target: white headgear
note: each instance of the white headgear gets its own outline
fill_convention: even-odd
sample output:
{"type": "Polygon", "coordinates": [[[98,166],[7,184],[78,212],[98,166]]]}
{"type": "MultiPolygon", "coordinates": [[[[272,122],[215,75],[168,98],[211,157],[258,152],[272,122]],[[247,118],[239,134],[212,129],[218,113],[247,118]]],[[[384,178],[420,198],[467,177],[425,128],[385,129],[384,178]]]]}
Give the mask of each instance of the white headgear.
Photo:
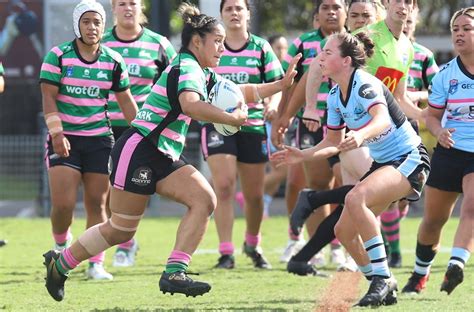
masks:
{"type": "Polygon", "coordinates": [[[102,5],[94,0],[82,0],[75,8],[73,12],[73,24],[74,32],[77,38],[81,38],[81,35],[79,25],[80,20],[83,14],[87,12],[94,12],[98,13],[102,18],[104,24],[106,20],[106,16],[105,11],[102,5]]]}

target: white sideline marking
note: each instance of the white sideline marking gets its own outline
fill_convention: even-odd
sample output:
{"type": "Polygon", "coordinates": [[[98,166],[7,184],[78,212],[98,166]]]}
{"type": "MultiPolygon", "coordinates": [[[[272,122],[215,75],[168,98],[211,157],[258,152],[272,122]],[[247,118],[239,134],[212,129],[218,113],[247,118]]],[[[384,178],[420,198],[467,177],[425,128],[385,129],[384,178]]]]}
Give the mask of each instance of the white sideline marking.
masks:
{"type": "MultiPolygon", "coordinates": [[[[218,254],[218,250],[216,249],[197,249],[195,253],[193,254],[218,254]]],[[[274,248],[276,249],[268,250],[264,250],[264,254],[277,254],[279,255],[283,253],[284,249],[285,248],[274,248]]],[[[451,247],[441,247],[438,253],[451,253],[451,247]]],[[[403,254],[415,254],[415,249],[402,249],[401,252],[403,254]]],[[[242,253],[239,247],[235,249],[235,254],[240,254],[242,253]]]]}

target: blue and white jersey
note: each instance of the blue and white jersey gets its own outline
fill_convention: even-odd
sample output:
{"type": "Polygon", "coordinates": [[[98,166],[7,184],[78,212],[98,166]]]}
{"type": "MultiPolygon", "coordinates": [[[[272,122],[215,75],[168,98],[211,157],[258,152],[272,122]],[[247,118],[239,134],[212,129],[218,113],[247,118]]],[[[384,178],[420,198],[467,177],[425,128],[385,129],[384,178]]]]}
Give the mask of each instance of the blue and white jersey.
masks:
{"type": "Polygon", "coordinates": [[[429,105],[436,109],[442,109],[446,111],[446,121],[445,128],[453,128],[457,130],[451,134],[454,141],[454,148],[473,153],[474,151],[474,75],[469,73],[462,63],[460,58],[456,57],[444,66],[440,71],[433,79],[430,86],[429,105]]]}
{"type": "Polygon", "coordinates": [[[390,120],[390,126],[386,128],[383,132],[375,137],[365,140],[365,144],[369,147],[371,157],[378,163],[384,163],[395,160],[416,148],[421,142],[421,140],[412,127],[404,114],[388,89],[380,80],[366,72],[358,69],[354,71],[350,80],[348,93],[345,101],[338,85],[331,90],[327,101],[328,105],[328,113],[327,128],[333,130],[339,130],[347,127],[351,130],[355,131],[363,128],[369,124],[373,118],[369,113],[370,108],[376,105],[385,105],[388,109],[390,120]]]}

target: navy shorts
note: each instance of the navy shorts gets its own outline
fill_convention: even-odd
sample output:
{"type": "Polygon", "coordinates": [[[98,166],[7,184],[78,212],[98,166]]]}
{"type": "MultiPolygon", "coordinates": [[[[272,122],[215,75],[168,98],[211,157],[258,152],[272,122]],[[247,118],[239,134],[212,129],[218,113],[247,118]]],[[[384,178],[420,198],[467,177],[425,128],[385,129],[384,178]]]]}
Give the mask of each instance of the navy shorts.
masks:
{"type": "Polygon", "coordinates": [[[210,156],[218,154],[227,154],[236,156],[238,162],[251,164],[266,163],[268,160],[268,152],[269,148],[266,134],[262,134],[245,132],[238,132],[230,136],[224,136],[218,133],[212,124],[204,124],[201,130],[201,146],[204,159],[206,159],[210,156]]]}
{"type": "Polygon", "coordinates": [[[298,117],[298,122],[296,132],[296,147],[300,149],[305,149],[310,148],[316,145],[323,140],[324,136],[324,130],[322,126],[315,132],[311,132],[302,121],[302,119],[298,117]]]}
{"type": "Polygon", "coordinates": [[[119,141],[118,140],[123,133],[131,127],[127,126],[112,126],[112,130],[115,141],[119,141]]]}
{"type": "Polygon", "coordinates": [[[427,181],[427,185],[444,191],[461,193],[463,192],[462,185],[463,177],[466,175],[474,172],[474,153],[464,151],[452,148],[451,149],[447,149],[439,145],[435,147],[431,162],[432,169],[427,181]]]}
{"type": "Polygon", "coordinates": [[[124,132],[115,145],[111,153],[110,165],[111,169],[110,181],[113,187],[122,190],[134,193],[146,195],[153,195],[156,191],[156,183],[165,178],[173,172],[187,164],[186,160],[181,159],[174,161],[166,155],[159,151],[156,146],[140,134],[135,129],[131,128],[124,132]]]}
{"type": "Polygon", "coordinates": [[[69,153],[69,157],[60,157],[54,152],[50,135],[48,135],[47,144],[46,164],[47,168],[53,167],[58,165],[67,166],[77,170],[83,173],[93,173],[108,174],[110,173],[108,164],[110,153],[114,144],[114,140],[113,136],[83,136],[65,135],[69,142],[71,147],[69,153]]]}
{"type": "Polygon", "coordinates": [[[369,170],[361,179],[361,181],[368,177],[372,173],[378,169],[385,166],[392,166],[402,173],[408,180],[414,192],[405,198],[410,201],[417,201],[420,197],[425,183],[430,172],[430,163],[429,156],[424,145],[420,144],[417,148],[393,161],[382,163],[373,162],[369,170]]]}

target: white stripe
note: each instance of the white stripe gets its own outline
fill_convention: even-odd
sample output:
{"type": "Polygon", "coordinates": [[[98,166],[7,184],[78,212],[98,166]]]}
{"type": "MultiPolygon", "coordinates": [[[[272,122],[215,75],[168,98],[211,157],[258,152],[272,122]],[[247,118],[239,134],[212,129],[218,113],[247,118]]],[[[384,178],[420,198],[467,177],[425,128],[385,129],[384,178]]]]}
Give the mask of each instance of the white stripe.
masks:
{"type": "Polygon", "coordinates": [[[422,164],[420,152],[419,152],[418,148],[416,148],[409,153],[404,161],[398,166],[397,170],[401,172],[404,176],[408,178],[416,169],[420,164],[422,164]]]}

